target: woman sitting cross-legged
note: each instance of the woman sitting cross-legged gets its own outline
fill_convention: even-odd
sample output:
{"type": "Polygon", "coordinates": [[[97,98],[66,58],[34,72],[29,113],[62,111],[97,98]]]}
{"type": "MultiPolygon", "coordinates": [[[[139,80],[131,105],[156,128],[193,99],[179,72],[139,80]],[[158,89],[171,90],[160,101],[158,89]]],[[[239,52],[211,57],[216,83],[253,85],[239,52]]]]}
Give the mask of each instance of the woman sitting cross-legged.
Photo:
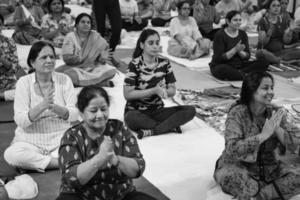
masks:
{"type": "Polygon", "coordinates": [[[110,58],[110,51],[107,43],[104,38],[103,39],[97,31],[91,30],[91,26],[92,20],[91,16],[85,13],[81,13],[83,14],[78,15],[75,21],[76,30],[68,34],[65,38],[62,50],[63,59],[66,64],[65,66],[62,66],[57,69],[58,72],[62,72],[70,76],[75,86],[86,86],[96,84],[103,86],[113,86],[113,83],[109,80],[115,76],[116,70],[115,68],[105,63],[110,58]]]}
{"type": "Polygon", "coordinates": [[[11,100],[14,98],[9,98],[9,96],[14,96],[9,94],[13,93],[13,91],[18,78],[22,75],[26,74],[25,73],[18,64],[18,59],[17,48],[15,42],[11,39],[7,37],[2,34],[2,30],[4,23],[4,19],[1,14],[0,17],[0,81],[0,101],[5,100],[11,100]]]}
{"type": "Polygon", "coordinates": [[[15,30],[12,37],[15,41],[17,43],[24,45],[31,45],[42,37],[41,33],[41,29],[40,25],[41,25],[42,18],[44,15],[43,11],[40,7],[33,4],[33,0],[23,0],[21,4],[16,8],[14,16],[15,30]]]}
{"type": "Polygon", "coordinates": [[[139,31],[146,27],[148,23],[147,19],[142,19],[140,15],[139,14],[138,6],[136,0],[120,0],[119,3],[120,3],[120,7],[122,20],[122,28],[126,30],[127,31],[139,31]]]}
{"type": "Polygon", "coordinates": [[[49,13],[44,16],[42,20],[42,24],[41,25],[43,38],[52,42],[53,42],[56,47],[61,48],[65,37],[69,32],[73,31],[73,21],[70,15],[64,12],[64,0],[48,0],[47,3],[47,9],[49,13]]]}
{"type": "Polygon", "coordinates": [[[154,198],[144,193],[136,191],[132,179],[141,176],[145,168],[145,162],[138,146],[136,139],[128,129],[124,127],[123,123],[118,120],[109,119],[109,111],[110,101],[107,92],[99,86],[94,85],[85,87],[82,89],[78,96],[77,106],[80,112],[83,122],[67,130],[61,141],[61,145],[59,149],[59,159],[62,176],[61,192],[57,200],[83,200],[100,199],[123,200],[155,200],[154,198]]]}
{"type": "Polygon", "coordinates": [[[193,60],[198,58],[209,53],[210,45],[210,40],[202,37],[201,33],[199,32],[197,24],[194,18],[189,16],[190,10],[191,9],[190,4],[186,1],[180,1],[177,5],[178,13],[179,13],[178,17],[174,17],[171,21],[170,26],[170,32],[172,37],[168,44],[168,50],[167,50],[169,54],[177,57],[186,58],[193,60]]]}
{"type": "Polygon", "coordinates": [[[124,82],[124,96],[127,101],[125,108],[125,115],[124,119],[127,126],[138,134],[138,138],[140,139],[146,136],[163,134],[169,132],[181,132],[180,126],[193,119],[195,112],[195,108],[191,106],[177,106],[164,108],[163,98],[174,97],[176,90],[175,83],[175,79],[169,60],[159,57],[158,54],[160,50],[160,39],[159,35],[155,30],[149,29],[145,29],[141,34],[137,42],[136,48],[133,55],[133,60],[130,62],[128,71],[124,82]]]}
{"type": "Polygon", "coordinates": [[[261,200],[289,199],[295,195],[300,194],[300,178],[299,163],[286,163],[279,160],[277,156],[282,156],[286,153],[298,154],[300,139],[300,129],[296,127],[290,115],[289,117],[285,110],[271,103],[274,93],[274,78],[268,72],[255,72],[247,75],[244,80],[241,91],[240,98],[235,105],[232,106],[228,114],[225,124],[225,149],[216,164],[214,175],[216,181],[225,193],[232,195],[237,199],[242,200],[248,200],[252,199],[261,200]]]}
{"type": "Polygon", "coordinates": [[[58,147],[63,134],[70,126],[70,121],[76,121],[78,117],[78,112],[75,106],[76,99],[74,93],[74,87],[69,77],[63,74],[54,72],[55,62],[55,53],[54,48],[50,43],[43,41],[38,41],[31,46],[27,61],[28,65],[36,71],[20,78],[16,85],[14,105],[14,119],[17,125],[15,132],[15,136],[11,144],[4,152],[4,158],[9,164],[20,168],[41,171],[50,168],[58,168],[58,147]]]}
{"type": "Polygon", "coordinates": [[[171,13],[171,9],[175,9],[175,3],[172,1],[174,0],[153,0],[153,14],[152,18],[151,23],[154,27],[163,27],[168,26],[170,21],[172,18],[171,13]]]}
{"type": "Polygon", "coordinates": [[[268,67],[268,61],[262,56],[257,56],[257,61],[249,61],[250,57],[250,53],[247,33],[243,30],[239,30],[241,23],[241,14],[237,11],[229,11],[226,17],[226,27],[217,32],[214,39],[213,46],[213,55],[212,60],[210,64],[210,68],[212,75],[219,79],[224,80],[242,80],[245,74],[255,71],[266,71],[268,67]]]}
{"type": "Polygon", "coordinates": [[[267,13],[264,17],[260,19],[258,26],[258,31],[259,37],[258,48],[262,50],[260,50],[271,63],[278,63],[282,60],[279,58],[285,55],[287,56],[287,60],[298,59],[300,58],[300,50],[296,48],[292,49],[285,49],[284,45],[292,44],[292,43],[297,41],[297,33],[300,29],[300,27],[293,22],[287,15],[282,15],[281,10],[281,0],[270,0],[267,4],[267,13]]]}

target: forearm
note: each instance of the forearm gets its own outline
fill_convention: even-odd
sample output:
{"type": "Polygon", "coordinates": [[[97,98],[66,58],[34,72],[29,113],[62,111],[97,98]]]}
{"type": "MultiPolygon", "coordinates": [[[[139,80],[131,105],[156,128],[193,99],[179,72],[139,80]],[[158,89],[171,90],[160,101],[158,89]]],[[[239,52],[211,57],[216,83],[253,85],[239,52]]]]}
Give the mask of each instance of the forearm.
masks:
{"type": "Polygon", "coordinates": [[[30,109],[28,113],[28,116],[31,121],[36,121],[42,112],[43,112],[47,109],[47,105],[45,105],[42,101],[41,103],[30,109]]]}
{"type": "Polygon", "coordinates": [[[85,185],[97,172],[100,169],[104,168],[104,167],[107,163],[107,159],[100,157],[97,155],[94,156],[94,157],[78,165],[77,172],[77,177],[81,185],[85,185]]]}
{"type": "Polygon", "coordinates": [[[57,114],[57,115],[65,120],[67,120],[69,116],[69,111],[66,107],[55,104],[53,104],[51,108],[52,111],[57,114]]]}
{"type": "Polygon", "coordinates": [[[46,39],[52,40],[59,32],[59,29],[54,29],[56,30],[51,31],[48,29],[43,29],[42,32],[43,37],[46,39]]]}
{"type": "Polygon", "coordinates": [[[176,88],[172,86],[173,87],[167,87],[166,91],[168,96],[169,97],[173,97],[176,93],[176,88]]]}
{"type": "Polygon", "coordinates": [[[81,60],[79,56],[77,55],[65,54],[64,56],[63,54],[63,59],[66,64],[69,65],[76,65],[80,64],[81,60]]]}
{"type": "Polygon", "coordinates": [[[237,52],[235,48],[230,49],[232,50],[227,51],[224,55],[227,60],[231,59],[237,52]]]}
{"type": "Polygon", "coordinates": [[[133,178],[137,177],[139,169],[139,167],[137,163],[134,159],[121,156],[118,156],[119,160],[119,166],[118,166],[121,171],[122,172],[128,176],[129,177],[133,178]]]}
{"type": "Polygon", "coordinates": [[[133,100],[146,98],[151,96],[155,94],[154,88],[149,88],[151,89],[137,90],[133,90],[129,92],[125,92],[124,95],[126,100],[133,100]]]}
{"type": "Polygon", "coordinates": [[[283,41],[285,44],[289,44],[292,40],[293,36],[293,30],[291,28],[287,28],[284,33],[283,37],[283,41]]]}

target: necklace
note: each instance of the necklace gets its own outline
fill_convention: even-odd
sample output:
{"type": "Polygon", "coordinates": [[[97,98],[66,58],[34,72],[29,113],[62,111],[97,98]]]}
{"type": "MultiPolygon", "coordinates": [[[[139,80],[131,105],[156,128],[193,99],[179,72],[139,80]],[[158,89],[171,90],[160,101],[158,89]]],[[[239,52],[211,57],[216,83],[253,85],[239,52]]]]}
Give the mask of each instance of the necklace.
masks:
{"type": "MultiPolygon", "coordinates": [[[[39,90],[39,94],[40,93],[42,97],[46,97],[45,96],[42,89],[41,85],[36,76],[36,82],[39,90]]],[[[53,88],[53,82],[51,79],[51,86],[49,87],[53,88]]]]}

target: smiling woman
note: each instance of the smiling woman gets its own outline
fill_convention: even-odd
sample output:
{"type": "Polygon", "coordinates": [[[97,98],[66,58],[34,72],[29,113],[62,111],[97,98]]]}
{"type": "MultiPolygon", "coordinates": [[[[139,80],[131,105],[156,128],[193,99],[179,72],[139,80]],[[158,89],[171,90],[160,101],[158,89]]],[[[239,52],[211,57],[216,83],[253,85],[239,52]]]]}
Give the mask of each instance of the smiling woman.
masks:
{"type": "Polygon", "coordinates": [[[221,187],[224,192],[233,196],[238,199],[271,199],[290,199],[292,196],[300,193],[300,176],[298,163],[292,166],[279,161],[276,156],[278,150],[283,154],[287,151],[293,154],[298,150],[300,142],[299,135],[300,130],[289,121],[285,110],[271,103],[274,93],[273,89],[274,85],[274,79],[269,73],[263,72],[255,72],[246,76],[243,82],[240,98],[232,107],[229,112],[225,124],[225,149],[216,164],[214,176],[215,180],[221,187]]]}
{"type": "Polygon", "coordinates": [[[20,168],[41,171],[50,168],[58,168],[57,152],[62,135],[70,126],[70,122],[78,119],[78,113],[75,104],[74,88],[70,78],[66,75],[54,72],[55,60],[55,54],[54,47],[46,41],[40,41],[33,44],[30,50],[27,62],[34,72],[19,79],[16,85],[15,99],[14,104],[14,119],[17,125],[14,138],[11,145],[5,150],[4,155],[6,161],[12,165],[20,168]]]}

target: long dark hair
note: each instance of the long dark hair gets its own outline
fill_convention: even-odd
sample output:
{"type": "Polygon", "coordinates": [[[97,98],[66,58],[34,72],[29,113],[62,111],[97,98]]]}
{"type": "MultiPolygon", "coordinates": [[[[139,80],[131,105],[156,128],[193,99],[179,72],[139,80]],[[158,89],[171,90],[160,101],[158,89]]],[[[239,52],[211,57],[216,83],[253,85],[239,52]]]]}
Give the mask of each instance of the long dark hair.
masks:
{"type": "Polygon", "coordinates": [[[50,42],[44,41],[38,41],[34,43],[33,44],[30,50],[28,55],[27,62],[28,66],[30,67],[29,72],[30,73],[34,72],[35,70],[32,65],[31,63],[35,61],[41,51],[44,47],[49,46],[53,51],[55,58],[56,56],[55,50],[53,46],[50,42]]]}
{"type": "Polygon", "coordinates": [[[235,105],[246,105],[250,113],[250,114],[252,118],[252,114],[250,110],[250,104],[253,100],[253,96],[255,92],[256,92],[261,83],[264,77],[265,78],[269,78],[271,79],[273,84],[274,84],[274,79],[272,75],[270,73],[266,72],[253,72],[248,74],[244,77],[244,78],[240,94],[240,98],[237,101],[235,105]]]}
{"type": "Polygon", "coordinates": [[[133,59],[138,57],[142,55],[143,51],[143,49],[141,47],[141,43],[145,43],[145,42],[149,36],[156,35],[160,38],[159,34],[156,30],[150,29],[144,29],[140,35],[137,41],[136,47],[133,54],[133,59]]]}
{"type": "Polygon", "coordinates": [[[91,24],[91,28],[92,26],[93,20],[91,16],[92,15],[90,15],[86,13],[82,13],[78,15],[75,20],[75,26],[76,28],[78,24],[83,17],[88,17],[90,21],[91,24]]]}
{"type": "Polygon", "coordinates": [[[226,22],[223,26],[223,28],[227,27],[228,25],[227,21],[231,21],[233,17],[237,15],[241,15],[241,13],[240,12],[236,10],[231,10],[233,11],[229,11],[226,15],[225,20],[226,18],[226,22]]]}
{"type": "Polygon", "coordinates": [[[265,3],[264,8],[268,10],[269,10],[271,6],[271,4],[275,1],[279,1],[277,2],[281,3],[281,0],[269,0],[265,3]]]}

